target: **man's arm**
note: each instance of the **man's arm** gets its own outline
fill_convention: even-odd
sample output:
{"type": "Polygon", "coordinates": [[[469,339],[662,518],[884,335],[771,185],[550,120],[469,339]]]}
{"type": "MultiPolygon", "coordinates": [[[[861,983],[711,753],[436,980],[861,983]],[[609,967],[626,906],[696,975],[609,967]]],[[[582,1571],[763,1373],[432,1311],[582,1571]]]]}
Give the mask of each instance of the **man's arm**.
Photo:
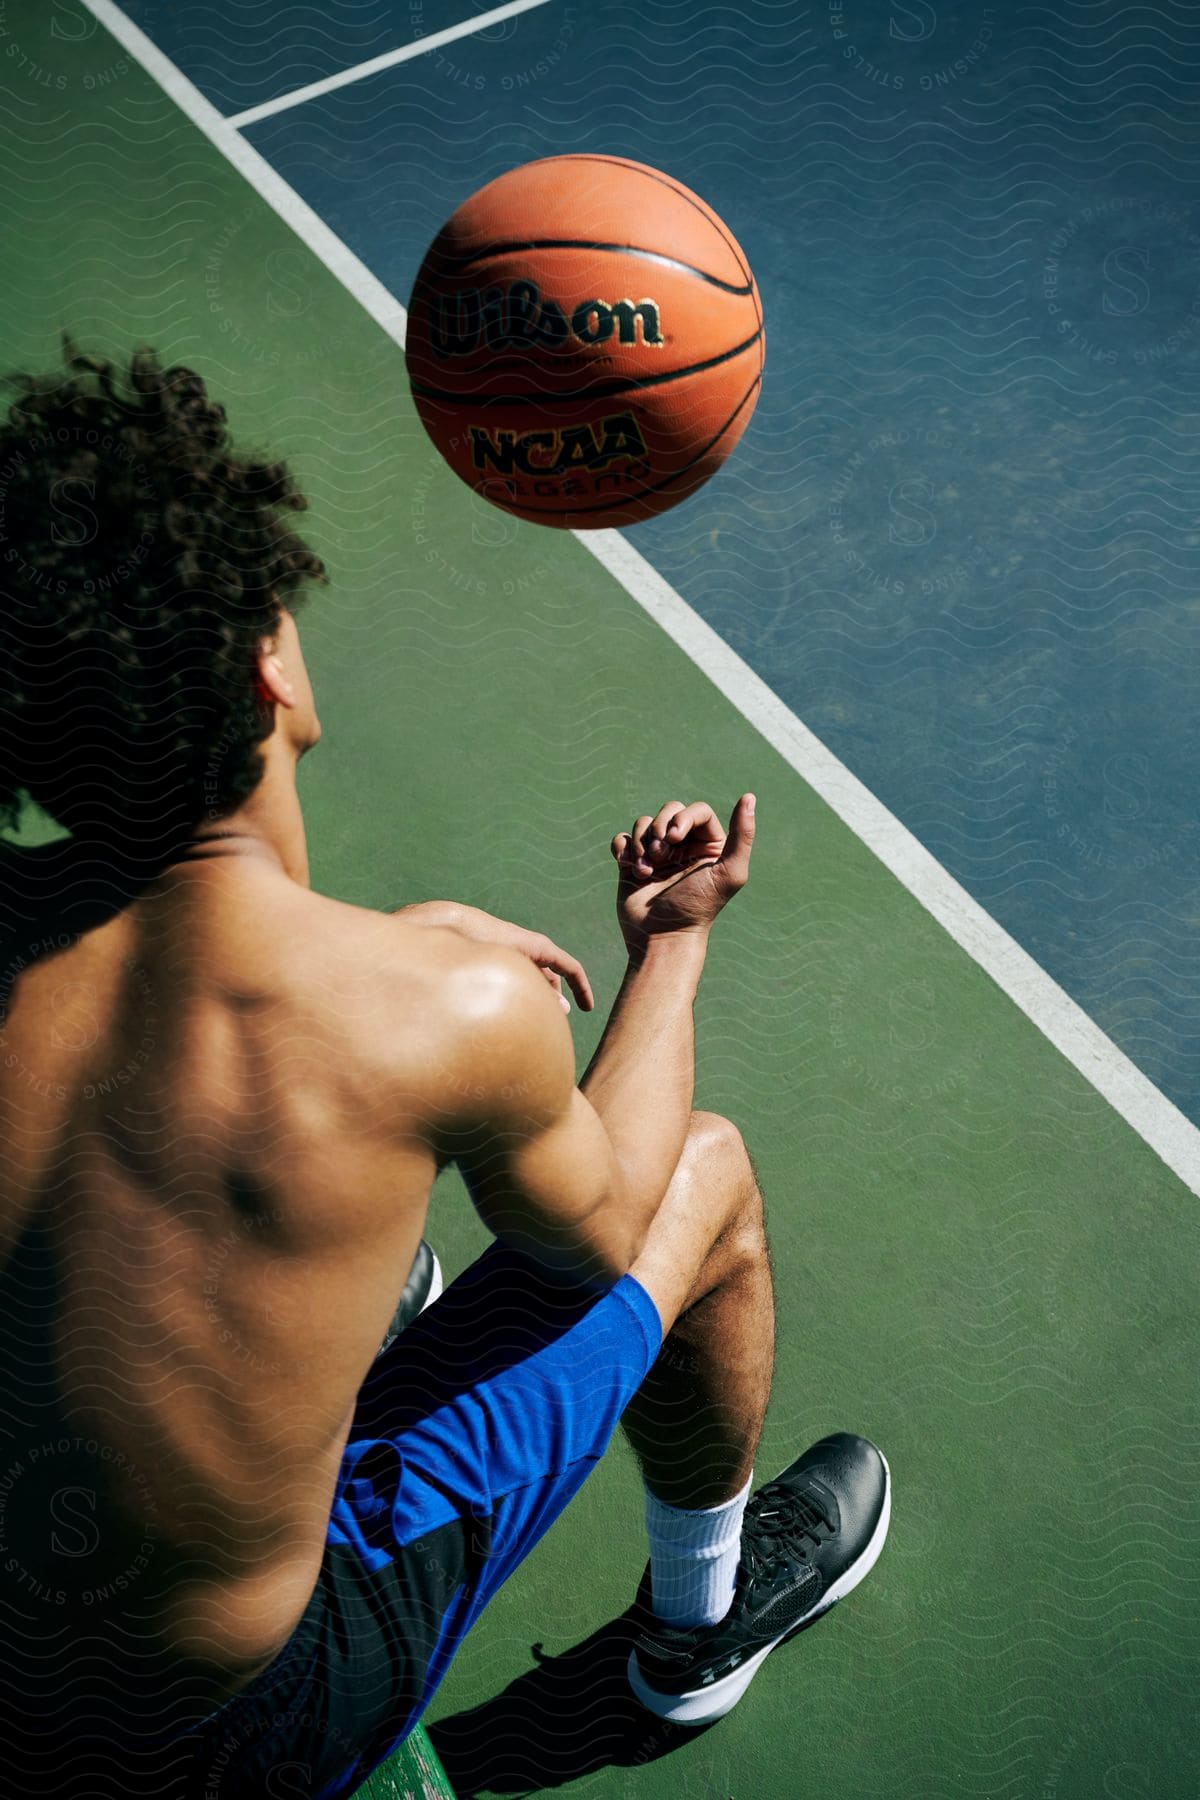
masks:
{"type": "Polygon", "coordinates": [[[568,1027],[555,996],[530,962],[503,947],[459,944],[448,963],[443,999],[449,1047],[433,1082],[432,1140],[438,1160],[458,1163],[481,1221],[499,1238],[576,1280],[608,1286],[624,1272],[638,1253],[643,1232],[624,1172],[596,1112],[575,1085],[574,1052],[568,1027]]]}
{"type": "Polygon", "coordinates": [[[599,1045],[580,1087],[602,1124],[625,1178],[632,1207],[638,1216],[641,1240],[668,1186],[683,1149],[693,1107],[695,1069],[694,1001],[707,954],[707,933],[652,939],[643,950],[631,955],[621,987],[599,1045]]]}
{"type": "Polygon", "coordinates": [[[441,1126],[438,1149],[459,1163],[481,1218],[496,1235],[584,1280],[616,1280],[635,1259],[680,1158],[690,1119],[694,1085],[694,1004],[712,921],[745,880],[754,830],[753,796],[739,802],[728,840],[708,805],[672,803],[612,841],[620,869],[618,911],[631,959],[614,1009],[581,1089],[575,1087],[571,1036],[543,980],[515,952],[491,946],[464,946],[446,992],[466,1074],[451,1075],[450,1113],[441,1126]]]}
{"type": "Polygon", "coordinates": [[[497,1236],[582,1280],[609,1283],[626,1271],[636,1257],[678,1162],[690,1118],[694,1072],[693,1000],[704,959],[704,944],[690,940],[649,953],[631,964],[587,1079],[587,1094],[576,1088],[571,1034],[552,994],[530,965],[508,950],[482,949],[459,959],[464,992],[459,1015],[466,1051],[463,1068],[453,1078],[459,1094],[468,1089],[473,1102],[453,1105],[454,1119],[439,1131],[439,1150],[457,1160],[481,1219],[497,1236]]]}
{"type": "Polygon", "coordinates": [[[755,797],[748,793],[736,805],[727,836],[708,803],[667,802],[655,815],[641,815],[630,832],[617,834],[610,847],[618,865],[618,916],[630,958],[625,978],[601,1042],[581,1085],[602,1121],[634,1194],[648,1205],[647,1226],[677,1166],[688,1130],[694,1097],[694,1002],[706,956],[709,932],[721,910],[746,882],[755,832],[755,797]]]}

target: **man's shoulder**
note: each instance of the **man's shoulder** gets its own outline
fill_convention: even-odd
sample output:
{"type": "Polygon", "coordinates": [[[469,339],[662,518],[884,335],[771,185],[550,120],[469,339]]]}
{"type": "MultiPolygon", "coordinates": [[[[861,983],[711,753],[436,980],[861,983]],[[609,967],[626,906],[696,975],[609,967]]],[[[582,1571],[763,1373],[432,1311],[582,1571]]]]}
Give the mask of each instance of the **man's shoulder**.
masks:
{"type": "Polygon", "coordinates": [[[386,913],[307,890],[293,889],[288,914],[295,934],[293,968],[301,983],[308,981],[340,996],[344,1005],[356,994],[383,1006],[420,996],[425,1001],[452,979],[456,971],[481,947],[470,944],[458,933],[440,925],[410,922],[403,913],[386,913]]]}
{"type": "Polygon", "coordinates": [[[549,986],[526,959],[511,949],[468,937],[448,919],[444,923],[404,912],[383,913],[314,895],[308,914],[306,935],[311,935],[322,970],[344,996],[352,992],[364,999],[369,1009],[384,1018],[399,1007],[409,1017],[419,1016],[426,1037],[438,1026],[443,1040],[460,1036],[466,1048],[501,1030],[520,1027],[532,1005],[538,1019],[557,1016],[549,986]]]}
{"type": "Polygon", "coordinates": [[[552,989],[528,958],[505,946],[475,939],[454,926],[452,907],[443,914],[431,908],[385,912],[339,900],[289,882],[272,883],[257,891],[226,895],[217,930],[240,968],[249,962],[284,985],[294,999],[309,995],[316,1009],[332,1008],[347,1021],[363,1019],[383,1040],[401,1024],[417,1028],[422,1041],[462,1039],[464,1052],[475,1045],[487,1055],[505,1035],[523,1037],[565,1024],[552,989]]]}
{"type": "Polygon", "coordinates": [[[313,1019],[340,1024],[344,1033],[394,1024],[398,1013],[437,1004],[437,991],[470,948],[456,933],[408,923],[402,914],[394,915],[332,897],[297,883],[271,867],[257,865],[189,873],[187,890],[168,902],[197,962],[214,990],[247,999],[261,998],[313,1019]]]}
{"type": "Polygon", "coordinates": [[[509,948],[469,938],[452,926],[329,903],[323,917],[342,940],[336,988],[346,1008],[342,1025],[354,1041],[354,1062],[377,1094],[391,1093],[398,1118],[421,1117],[446,1158],[457,1133],[487,1123],[500,1126],[515,1110],[523,1118],[531,1095],[535,1111],[541,1109],[544,1092],[574,1083],[574,1062],[566,1020],[549,985],[528,960],[509,948]]]}
{"type": "Polygon", "coordinates": [[[418,977],[434,982],[452,977],[459,969],[479,963],[491,947],[473,943],[449,923],[427,919],[406,910],[384,912],[312,894],[310,916],[312,927],[322,942],[329,945],[333,954],[355,963],[363,972],[375,974],[387,989],[398,982],[406,985],[418,977]]]}

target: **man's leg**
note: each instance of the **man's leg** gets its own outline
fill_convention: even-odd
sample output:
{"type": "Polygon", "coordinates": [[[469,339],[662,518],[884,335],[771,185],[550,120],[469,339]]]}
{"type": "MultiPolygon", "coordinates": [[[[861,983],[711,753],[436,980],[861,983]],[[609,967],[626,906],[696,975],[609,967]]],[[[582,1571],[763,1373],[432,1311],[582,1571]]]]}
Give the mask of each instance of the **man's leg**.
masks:
{"type": "Polygon", "coordinates": [[[678,1167],[631,1272],[653,1297],[666,1334],[663,1349],[642,1386],[626,1409],[622,1421],[652,1493],[672,1507],[710,1509],[736,1496],[749,1481],[770,1391],[774,1351],[774,1302],[760,1188],[738,1128],[717,1114],[696,1112],[678,1167]]]}
{"type": "Polygon", "coordinates": [[[670,1626],[702,1627],[720,1622],[733,1602],[752,1469],[770,1389],[774,1346],[774,1306],[760,1189],[748,1154],[737,1128],[716,1114],[694,1112],[681,1159],[631,1275],[651,1293],[666,1334],[660,1354],[622,1419],[641,1463],[646,1489],[645,1521],[651,1556],[651,1602],[655,1615],[670,1626]]]}
{"type": "Polygon", "coordinates": [[[721,1717],[736,1703],[767,1656],[858,1585],[880,1554],[890,1518],[890,1477],[884,1456],[866,1439],[841,1431],[822,1438],[750,1497],[749,1486],[770,1386],[774,1341],[772,1287],[759,1186],[737,1128],[715,1115],[696,1113],[680,1164],[631,1273],[654,1301],[666,1333],[662,1349],[622,1418],[645,1475],[653,1621],[644,1626],[630,1655],[629,1678],[638,1700],[658,1717],[696,1726],[721,1717]]]}

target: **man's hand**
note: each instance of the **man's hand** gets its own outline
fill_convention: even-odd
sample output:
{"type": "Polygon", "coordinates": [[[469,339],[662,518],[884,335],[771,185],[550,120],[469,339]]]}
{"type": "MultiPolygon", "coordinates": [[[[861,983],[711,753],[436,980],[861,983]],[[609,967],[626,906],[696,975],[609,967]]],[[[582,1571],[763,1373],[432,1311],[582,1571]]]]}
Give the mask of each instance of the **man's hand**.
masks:
{"type": "Polygon", "coordinates": [[[500,945],[517,951],[535,964],[556,992],[565,1011],[570,1012],[570,1004],[562,989],[562,977],[566,979],[581,1008],[588,1011],[593,1010],[594,998],[588,977],[581,963],[546,936],[495,917],[478,908],[455,902],[432,901],[419,903],[399,910],[413,922],[452,928],[476,942],[500,945]]]}
{"type": "Polygon", "coordinates": [[[755,831],[755,795],[743,794],[735,808],[727,836],[709,804],[669,802],[655,815],[643,815],[635,821],[632,832],[615,835],[610,848],[618,864],[618,918],[630,955],[641,953],[651,938],[682,932],[705,935],[728,900],[746,883],[755,831]]]}

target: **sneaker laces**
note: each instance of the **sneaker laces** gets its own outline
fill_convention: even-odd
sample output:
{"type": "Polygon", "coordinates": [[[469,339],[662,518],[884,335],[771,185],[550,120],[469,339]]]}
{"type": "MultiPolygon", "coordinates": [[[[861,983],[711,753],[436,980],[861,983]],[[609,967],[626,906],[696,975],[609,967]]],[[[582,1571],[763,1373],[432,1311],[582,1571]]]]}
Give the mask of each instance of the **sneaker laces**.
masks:
{"type": "Polygon", "coordinates": [[[832,1529],[833,1521],[815,1494],[775,1484],[768,1484],[748,1502],[743,1531],[742,1559],[749,1585],[761,1577],[770,1578],[777,1569],[794,1557],[807,1561],[806,1538],[818,1547],[823,1541],[819,1528],[832,1529]]]}

